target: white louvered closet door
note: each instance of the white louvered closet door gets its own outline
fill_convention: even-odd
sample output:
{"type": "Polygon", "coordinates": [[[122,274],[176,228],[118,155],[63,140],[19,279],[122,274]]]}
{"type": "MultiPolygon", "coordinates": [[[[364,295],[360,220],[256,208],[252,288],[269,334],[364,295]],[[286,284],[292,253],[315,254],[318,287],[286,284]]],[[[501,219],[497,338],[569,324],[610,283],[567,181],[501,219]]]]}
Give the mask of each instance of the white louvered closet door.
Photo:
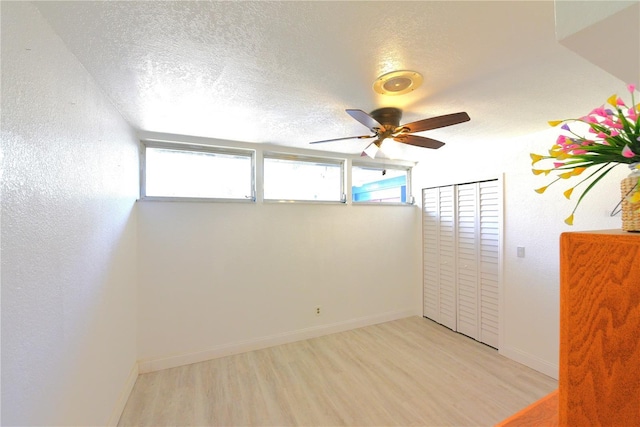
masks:
{"type": "Polygon", "coordinates": [[[423,315],[435,321],[439,321],[439,256],[440,251],[439,238],[439,188],[423,189],[423,280],[423,296],[424,310],[423,315]]]}
{"type": "Polygon", "coordinates": [[[455,262],[456,260],[456,240],[455,231],[456,227],[455,198],[455,186],[439,187],[439,224],[438,228],[439,248],[439,323],[453,330],[457,329],[456,302],[457,298],[455,262]]]}
{"type": "Polygon", "coordinates": [[[477,183],[457,185],[457,287],[458,293],[457,306],[458,332],[462,333],[475,339],[479,339],[479,333],[478,268],[479,249],[478,244],[478,198],[477,183]]]}
{"type": "Polygon", "coordinates": [[[455,330],[456,326],[455,254],[455,239],[454,186],[423,189],[423,262],[424,316],[455,330]]]}
{"type": "Polygon", "coordinates": [[[480,294],[480,336],[478,340],[498,349],[499,335],[499,265],[500,243],[500,220],[502,208],[498,180],[479,182],[479,227],[480,249],[480,276],[479,280],[480,294]]]}
{"type": "Polygon", "coordinates": [[[502,208],[498,180],[423,189],[424,316],[477,340],[497,348],[498,344],[499,312],[498,300],[499,288],[500,220],[502,208]]]}

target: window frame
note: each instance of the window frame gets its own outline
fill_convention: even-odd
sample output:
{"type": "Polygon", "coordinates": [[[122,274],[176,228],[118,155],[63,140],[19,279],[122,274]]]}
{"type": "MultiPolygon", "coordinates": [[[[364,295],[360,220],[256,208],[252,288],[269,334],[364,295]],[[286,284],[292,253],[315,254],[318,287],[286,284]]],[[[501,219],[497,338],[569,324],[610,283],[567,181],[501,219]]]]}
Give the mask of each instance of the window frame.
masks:
{"type": "Polygon", "coordinates": [[[327,157],[303,155],[273,151],[264,151],[262,154],[262,165],[261,187],[262,191],[261,198],[264,203],[300,203],[323,204],[347,204],[346,185],[346,159],[340,158],[327,157]],[[335,165],[339,165],[340,169],[340,200],[323,200],[301,199],[277,199],[265,197],[265,183],[266,181],[264,172],[265,168],[266,159],[272,159],[296,162],[304,162],[318,164],[335,165]]]}
{"type": "Polygon", "coordinates": [[[413,167],[393,164],[384,164],[369,162],[356,161],[354,160],[351,165],[351,174],[350,203],[353,205],[371,205],[394,206],[411,206],[415,205],[415,200],[412,194],[412,171],[413,167]],[[367,201],[355,201],[353,198],[353,184],[354,168],[378,170],[398,170],[406,172],[406,202],[389,202],[367,201]]]}
{"type": "Polygon", "coordinates": [[[256,149],[248,149],[214,146],[184,143],[147,140],[141,140],[140,149],[140,200],[153,201],[223,202],[244,203],[256,203],[256,149]],[[146,148],[152,148],[165,149],[186,152],[197,152],[228,155],[233,155],[249,157],[251,161],[251,193],[250,197],[244,198],[201,197],[159,196],[146,196],[146,148]]]}

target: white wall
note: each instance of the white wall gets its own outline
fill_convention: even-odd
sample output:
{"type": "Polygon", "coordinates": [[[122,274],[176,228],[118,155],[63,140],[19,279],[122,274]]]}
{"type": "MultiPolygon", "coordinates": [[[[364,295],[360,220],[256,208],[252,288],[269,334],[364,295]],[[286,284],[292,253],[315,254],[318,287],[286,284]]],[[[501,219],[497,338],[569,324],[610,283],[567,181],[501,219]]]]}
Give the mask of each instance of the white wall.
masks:
{"type": "Polygon", "coordinates": [[[640,0],[627,1],[607,0],[609,1],[575,0],[556,0],[556,30],[557,38],[561,44],[620,79],[629,83],[638,83],[640,78],[640,0]],[[602,38],[602,34],[610,32],[611,28],[615,28],[615,38],[622,42],[612,43],[602,38]]]}
{"type": "MultiPolygon", "coordinates": [[[[559,328],[559,236],[561,232],[578,230],[621,228],[621,216],[610,218],[609,213],[620,199],[620,180],[630,172],[623,165],[598,184],[585,199],[576,214],[573,228],[562,222],[571,212],[580,193],[577,189],[571,201],[565,199],[562,192],[570,187],[569,182],[558,182],[541,195],[533,191],[550,182],[552,176],[533,176],[529,152],[544,154],[554,143],[559,131],[542,122],[538,133],[497,138],[493,135],[465,135],[464,139],[451,142],[436,152],[426,152],[414,171],[417,188],[466,182],[504,175],[504,278],[502,320],[504,332],[500,350],[502,354],[556,378],[558,374],[559,328]],[[525,246],[525,258],[516,258],[516,246],[525,246]]],[[[495,114],[500,114],[502,109],[518,108],[526,121],[526,111],[531,108],[553,110],[548,120],[576,117],[587,114],[594,108],[606,102],[606,98],[615,92],[629,101],[631,99],[623,83],[568,51],[547,59],[548,67],[534,74],[525,70],[508,70],[475,88],[466,87],[459,90],[484,90],[495,105],[495,114]],[[557,97],[549,100],[537,99],[530,104],[506,105],[500,102],[500,92],[513,91],[523,84],[534,85],[557,85],[557,97]]],[[[482,120],[469,111],[472,120],[482,120]]],[[[501,134],[502,129],[496,129],[495,134],[501,134]]],[[[528,128],[532,123],[522,123],[528,128]]]]}
{"type": "Polygon", "coordinates": [[[140,265],[139,334],[140,371],[153,370],[349,328],[405,316],[421,314],[419,208],[399,206],[361,206],[325,204],[139,202],[138,220],[140,265]],[[319,318],[313,313],[316,305],[323,307],[319,318]]]}
{"type": "Polygon", "coordinates": [[[556,32],[557,39],[561,40],[586,28],[598,22],[605,20],[619,12],[632,6],[637,3],[637,0],[625,0],[621,1],[617,0],[596,1],[590,0],[555,0],[554,4],[555,8],[556,32]]]}
{"type": "Polygon", "coordinates": [[[132,131],[96,86],[89,75],[53,32],[30,2],[2,2],[2,201],[2,425],[102,425],[115,422],[135,374],[136,350],[136,224],[134,204],[138,189],[137,141],[132,131]]]}

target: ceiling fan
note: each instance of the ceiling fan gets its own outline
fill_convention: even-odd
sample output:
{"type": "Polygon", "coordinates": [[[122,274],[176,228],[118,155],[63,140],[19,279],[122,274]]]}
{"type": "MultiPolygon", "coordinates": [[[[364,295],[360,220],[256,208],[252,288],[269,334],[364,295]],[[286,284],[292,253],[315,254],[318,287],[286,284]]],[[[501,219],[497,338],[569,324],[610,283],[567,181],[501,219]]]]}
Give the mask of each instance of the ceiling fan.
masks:
{"type": "Polygon", "coordinates": [[[368,128],[374,134],[324,140],[311,142],[313,144],[342,140],[377,138],[365,148],[362,154],[374,158],[383,142],[388,137],[398,142],[425,148],[437,149],[445,144],[441,141],[421,136],[413,135],[413,133],[440,128],[465,122],[470,120],[469,115],[465,112],[456,113],[429,118],[401,125],[399,123],[402,113],[401,109],[390,107],[373,110],[370,114],[358,109],[346,109],[347,113],[356,120],[368,128]]]}

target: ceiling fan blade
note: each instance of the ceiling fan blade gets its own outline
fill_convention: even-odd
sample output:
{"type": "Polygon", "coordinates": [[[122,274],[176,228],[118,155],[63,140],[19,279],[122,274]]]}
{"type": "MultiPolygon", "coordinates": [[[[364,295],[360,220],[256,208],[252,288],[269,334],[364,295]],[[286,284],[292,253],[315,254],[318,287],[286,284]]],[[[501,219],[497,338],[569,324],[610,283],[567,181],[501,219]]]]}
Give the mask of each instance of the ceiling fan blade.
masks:
{"type": "Polygon", "coordinates": [[[403,132],[412,133],[435,129],[457,124],[471,120],[469,116],[466,112],[449,114],[425,119],[399,126],[404,129],[403,132]]]}
{"type": "Polygon", "coordinates": [[[434,139],[413,135],[400,135],[393,138],[395,141],[424,148],[437,149],[445,145],[443,142],[434,139]]]}
{"type": "Polygon", "coordinates": [[[376,132],[376,129],[384,129],[384,126],[371,116],[367,113],[361,110],[357,109],[347,109],[346,112],[353,118],[371,130],[371,131],[376,132]]]}
{"type": "Polygon", "coordinates": [[[330,142],[335,141],[353,139],[363,139],[372,138],[376,136],[377,135],[364,135],[362,136],[356,136],[339,138],[323,140],[318,141],[310,142],[310,144],[314,144],[330,142]]]}

